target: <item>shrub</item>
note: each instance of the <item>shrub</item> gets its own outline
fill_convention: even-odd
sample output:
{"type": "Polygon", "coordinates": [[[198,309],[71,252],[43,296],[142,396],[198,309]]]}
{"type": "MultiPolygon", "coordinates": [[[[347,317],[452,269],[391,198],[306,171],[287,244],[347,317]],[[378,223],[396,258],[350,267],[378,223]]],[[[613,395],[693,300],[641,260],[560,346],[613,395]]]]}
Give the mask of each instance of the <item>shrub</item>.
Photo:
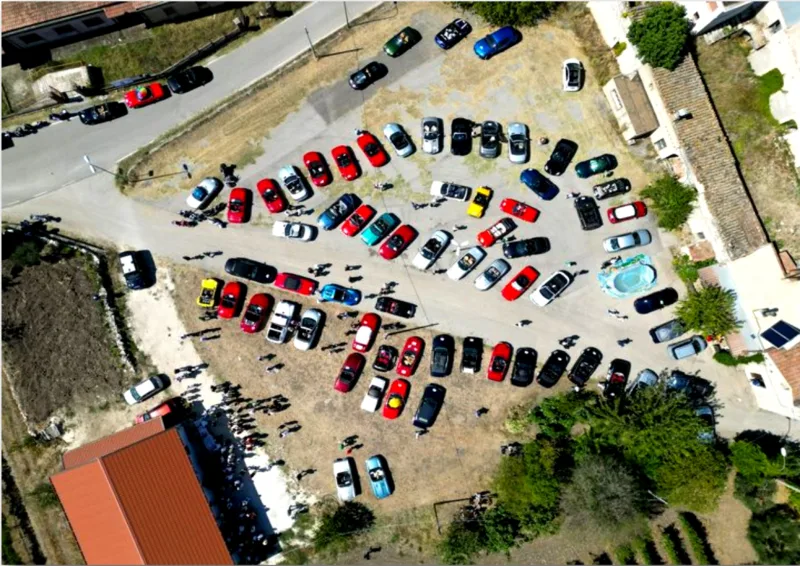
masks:
{"type": "Polygon", "coordinates": [[[348,502],[325,510],[321,516],[320,525],[314,536],[314,547],[316,551],[328,551],[334,555],[349,550],[354,543],[355,535],[361,534],[372,529],[375,522],[374,514],[367,506],[356,502],[348,502]]]}
{"type": "Polygon", "coordinates": [[[625,50],[627,47],[627,43],[625,42],[618,42],[612,47],[615,56],[619,57],[625,50]]]}
{"type": "Polygon", "coordinates": [[[686,222],[693,209],[693,204],[697,196],[695,189],[678,181],[676,177],[667,174],[656,180],[642,190],[641,195],[651,200],[651,205],[658,217],[658,225],[667,230],[677,230],[686,222]]]}
{"type": "Polygon", "coordinates": [[[44,509],[57,506],[59,505],[60,501],[51,483],[47,482],[43,482],[35,487],[29,494],[38,506],[44,509]]]}
{"type": "Polygon", "coordinates": [[[484,19],[487,23],[497,26],[513,25],[518,26],[534,26],[541,20],[549,16],[559,5],[555,2],[454,2],[457,8],[469,11],[484,19]]]}
{"type": "Polygon", "coordinates": [[[12,253],[9,258],[13,266],[21,270],[27,267],[35,266],[40,264],[40,254],[42,247],[38,242],[30,241],[26,241],[17,246],[12,253]]]}
{"type": "Polygon", "coordinates": [[[743,365],[751,363],[760,363],[764,361],[764,357],[762,353],[758,352],[749,356],[734,356],[728,351],[722,350],[715,353],[713,359],[720,364],[728,366],[734,366],[743,365]]]}
{"type": "Polygon", "coordinates": [[[788,505],[779,505],[768,510],[754,514],[748,526],[748,538],[759,557],[761,563],[770,564],[800,564],[800,521],[797,514],[788,505]]]}
{"type": "Polygon", "coordinates": [[[541,434],[548,437],[553,438],[568,436],[575,423],[582,418],[587,401],[597,396],[593,394],[583,390],[579,392],[572,391],[546,398],[529,413],[529,419],[538,426],[541,434]]]}
{"type": "Polygon", "coordinates": [[[741,322],[737,320],[735,312],[736,293],[729,289],[724,289],[717,285],[709,285],[704,287],[698,292],[689,294],[685,299],[680,302],[675,312],[688,329],[694,330],[705,336],[723,336],[732,332],[741,326],[741,322]]]}
{"type": "Polygon", "coordinates": [[[757,481],[768,475],[770,468],[770,462],[763,450],[757,445],[751,442],[744,440],[737,440],[731,446],[731,460],[738,473],[751,482],[757,481]]]}
{"type": "Polygon", "coordinates": [[[693,514],[689,513],[679,513],[679,520],[684,534],[688,540],[694,554],[695,560],[701,564],[706,565],[719,564],[708,542],[707,535],[705,528],[698,518],[693,514]]]}
{"type": "Polygon", "coordinates": [[[627,565],[636,564],[635,554],[631,547],[627,545],[622,545],[615,548],[613,553],[615,558],[616,562],[620,564],[627,565]]]}
{"type": "Polygon", "coordinates": [[[474,556],[481,551],[483,546],[481,542],[482,535],[480,522],[476,521],[467,522],[453,521],[448,527],[444,537],[437,546],[437,550],[441,561],[445,564],[471,564],[474,556]]]}
{"type": "Polygon", "coordinates": [[[773,506],[773,498],[777,488],[775,480],[770,478],[750,479],[739,473],[735,476],[734,487],[734,496],[753,512],[755,513],[763,511],[773,506]]]}
{"type": "Polygon", "coordinates": [[[647,9],[642,19],[632,22],[627,35],[628,40],[636,47],[641,61],[653,66],[674,70],[683,58],[686,52],[686,47],[690,29],[690,24],[685,17],[687,11],[683,7],[671,2],[653,4],[647,9]]]}
{"type": "Polygon", "coordinates": [[[682,254],[674,257],[672,262],[673,268],[681,280],[688,284],[694,283],[699,277],[698,268],[689,256],[682,254]]]}

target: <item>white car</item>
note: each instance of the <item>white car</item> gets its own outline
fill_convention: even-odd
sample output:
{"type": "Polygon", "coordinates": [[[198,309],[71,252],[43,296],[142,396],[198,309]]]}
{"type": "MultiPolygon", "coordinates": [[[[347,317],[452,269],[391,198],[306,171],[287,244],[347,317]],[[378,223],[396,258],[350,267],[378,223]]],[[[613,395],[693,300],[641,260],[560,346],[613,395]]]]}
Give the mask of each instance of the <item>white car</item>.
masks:
{"type": "Polygon", "coordinates": [[[435,117],[427,117],[422,119],[422,147],[423,151],[429,154],[437,154],[441,152],[443,148],[444,126],[442,119],[435,117]]]}
{"type": "Polygon", "coordinates": [[[195,209],[204,209],[214,199],[221,190],[223,186],[222,180],[212,177],[208,177],[195,187],[187,198],[186,202],[189,207],[195,209]]]}
{"type": "Polygon", "coordinates": [[[513,163],[518,164],[522,164],[526,163],[529,157],[529,133],[526,125],[518,122],[514,122],[509,124],[507,129],[508,143],[509,150],[508,151],[509,160],[513,163]]]}
{"type": "Polygon", "coordinates": [[[380,405],[388,385],[389,381],[383,377],[375,376],[370,382],[368,390],[363,399],[361,405],[361,409],[368,412],[375,412],[380,405]]]}
{"type": "Polygon", "coordinates": [[[502,259],[497,259],[489,265],[487,269],[476,278],[474,285],[479,291],[486,291],[492,287],[510,271],[510,264],[506,261],[502,259]]]}
{"type": "Polygon", "coordinates": [[[323,314],[320,310],[311,308],[307,310],[302,314],[298,328],[295,336],[293,342],[294,347],[299,350],[304,351],[309,350],[318,337],[321,330],[321,326],[323,314]]]}
{"type": "Polygon", "coordinates": [[[166,382],[162,377],[155,375],[135,385],[123,393],[123,397],[128,405],[134,405],[150,398],[166,388],[166,382]]]}
{"type": "Polygon", "coordinates": [[[603,242],[603,247],[605,251],[611,253],[636,247],[647,245],[651,243],[651,236],[648,230],[644,229],[640,229],[635,231],[607,238],[603,242]]]}
{"type": "Polygon", "coordinates": [[[486,256],[486,251],[482,248],[478,246],[469,249],[448,269],[447,276],[452,280],[457,281],[463,278],[475,268],[486,256]]]}
{"type": "Polygon", "coordinates": [[[305,180],[299,172],[296,167],[292,165],[281,167],[278,174],[280,179],[290,196],[297,202],[303,201],[311,197],[305,180]]]}
{"type": "Polygon", "coordinates": [[[471,192],[471,188],[466,186],[445,182],[433,181],[431,186],[430,195],[437,197],[443,197],[452,200],[461,201],[463,202],[468,200],[471,192]]]}
{"type": "Polygon", "coordinates": [[[271,317],[267,328],[266,339],[271,342],[277,344],[282,344],[287,341],[292,324],[296,318],[300,308],[300,304],[290,301],[282,300],[276,307],[271,317]]]}
{"type": "Polygon", "coordinates": [[[431,267],[441,255],[449,244],[452,238],[450,234],[441,230],[437,230],[420,249],[412,261],[412,265],[420,270],[424,271],[431,267]]]}
{"type": "Polygon", "coordinates": [[[546,279],[536,290],[531,293],[530,298],[533,303],[539,306],[545,306],[561,294],[572,282],[573,278],[568,272],[561,270],[556,272],[546,279]]]}
{"type": "Polygon", "coordinates": [[[333,472],[336,484],[338,499],[343,502],[349,501],[354,499],[356,495],[354,483],[354,472],[351,458],[339,458],[334,461],[333,466],[333,472]]]}
{"type": "Polygon", "coordinates": [[[291,239],[298,239],[304,241],[310,240],[313,236],[313,227],[302,223],[277,221],[273,225],[272,234],[277,237],[281,237],[291,239]]]}
{"type": "Polygon", "coordinates": [[[572,58],[564,61],[562,65],[562,72],[563,90],[567,92],[576,92],[580,90],[583,82],[584,70],[582,63],[577,59],[572,58]]]}
{"type": "Polygon", "coordinates": [[[393,123],[388,123],[383,130],[384,135],[393,147],[398,156],[403,157],[407,157],[413,153],[414,148],[408,135],[399,124],[393,123]]]}

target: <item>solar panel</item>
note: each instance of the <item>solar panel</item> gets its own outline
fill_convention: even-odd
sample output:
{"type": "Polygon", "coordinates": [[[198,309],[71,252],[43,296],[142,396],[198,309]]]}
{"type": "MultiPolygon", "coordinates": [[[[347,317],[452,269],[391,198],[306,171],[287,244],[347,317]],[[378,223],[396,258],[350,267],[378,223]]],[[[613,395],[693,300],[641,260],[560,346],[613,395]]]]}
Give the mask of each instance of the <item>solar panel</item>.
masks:
{"type": "Polygon", "coordinates": [[[799,329],[784,321],[780,321],[762,333],[761,336],[777,348],[782,348],[791,342],[796,342],[800,341],[800,329],[799,329]]]}

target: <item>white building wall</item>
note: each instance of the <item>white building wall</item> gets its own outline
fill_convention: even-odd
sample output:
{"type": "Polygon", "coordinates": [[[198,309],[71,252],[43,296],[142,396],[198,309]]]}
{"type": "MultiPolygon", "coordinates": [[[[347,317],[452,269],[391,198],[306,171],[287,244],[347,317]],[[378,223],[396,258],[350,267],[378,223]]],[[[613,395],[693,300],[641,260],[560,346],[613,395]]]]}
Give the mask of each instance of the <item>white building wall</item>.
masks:
{"type": "Polygon", "coordinates": [[[626,43],[627,47],[617,58],[621,74],[628,75],[638,70],[643,64],[639,61],[636,49],[628,42],[627,33],[630,26],[630,20],[622,15],[628,10],[625,2],[591,1],[586,3],[595,20],[599,30],[604,40],[610,48],[619,43],[626,43]]]}

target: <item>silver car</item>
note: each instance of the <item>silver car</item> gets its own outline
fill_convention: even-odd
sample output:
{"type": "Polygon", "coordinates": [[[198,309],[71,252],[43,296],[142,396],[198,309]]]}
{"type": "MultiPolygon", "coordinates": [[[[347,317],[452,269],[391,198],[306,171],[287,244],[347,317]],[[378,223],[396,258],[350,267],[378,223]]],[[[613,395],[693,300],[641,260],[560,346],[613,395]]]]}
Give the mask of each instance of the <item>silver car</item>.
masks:
{"type": "Polygon", "coordinates": [[[315,228],[306,224],[295,222],[290,222],[276,221],[273,225],[272,234],[277,237],[281,237],[291,239],[297,239],[303,241],[309,241],[313,236],[315,228]]]}
{"type": "Polygon", "coordinates": [[[403,157],[407,157],[414,152],[414,147],[408,135],[398,123],[389,123],[384,126],[383,133],[394,149],[398,156],[403,157]]]}
{"type": "Polygon", "coordinates": [[[421,248],[412,261],[412,265],[417,268],[424,271],[431,267],[441,255],[447,247],[452,239],[450,234],[442,230],[436,230],[421,248]]]}
{"type": "Polygon", "coordinates": [[[488,266],[488,268],[477,277],[474,284],[477,289],[481,291],[486,291],[492,287],[510,271],[510,264],[506,261],[502,259],[497,259],[488,266]]]}
{"type": "Polygon", "coordinates": [[[509,145],[508,155],[511,162],[517,164],[523,164],[527,162],[529,155],[529,133],[526,125],[518,122],[513,122],[508,125],[507,134],[509,145]]]}
{"type": "Polygon", "coordinates": [[[700,335],[696,335],[688,339],[672,344],[667,347],[667,351],[672,358],[679,360],[687,358],[698,354],[705,350],[707,346],[706,341],[700,335]]]}
{"type": "Polygon", "coordinates": [[[422,119],[422,139],[423,141],[422,148],[425,153],[432,154],[437,154],[443,150],[444,125],[441,118],[433,117],[427,117],[422,119]]]}
{"type": "Polygon", "coordinates": [[[217,195],[223,187],[223,183],[219,179],[212,177],[206,177],[199,185],[195,187],[187,198],[186,202],[189,207],[195,209],[204,209],[217,195]]]}
{"type": "Polygon", "coordinates": [[[307,310],[303,313],[295,336],[293,342],[294,347],[299,350],[304,351],[309,350],[320,334],[323,315],[322,311],[313,308],[307,310]]]}
{"type": "Polygon", "coordinates": [[[643,229],[607,238],[603,242],[603,247],[605,251],[610,253],[650,244],[652,240],[648,230],[643,229]]]}
{"type": "Polygon", "coordinates": [[[640,390],[657,385],[659,378],[657,373],[650,369],[642,369],[628,387],[628,396],[640,390]]]}
{"type": "Polygon", "coordinates": [[[278,176],[289,194],[297,202],[304,201],[310,197],[310,192],[306,186],[306,182],[299,172],[296,167],[292,165],[282,167],[279,171],[278,176]]]}
{"type": "Polygon", "coordinates": [[[448,269],[447,276],[452,280],[456,281],[460,280],[475,268],[487,255],[483,248],[477,246],[469,249],[448,269]]]}

